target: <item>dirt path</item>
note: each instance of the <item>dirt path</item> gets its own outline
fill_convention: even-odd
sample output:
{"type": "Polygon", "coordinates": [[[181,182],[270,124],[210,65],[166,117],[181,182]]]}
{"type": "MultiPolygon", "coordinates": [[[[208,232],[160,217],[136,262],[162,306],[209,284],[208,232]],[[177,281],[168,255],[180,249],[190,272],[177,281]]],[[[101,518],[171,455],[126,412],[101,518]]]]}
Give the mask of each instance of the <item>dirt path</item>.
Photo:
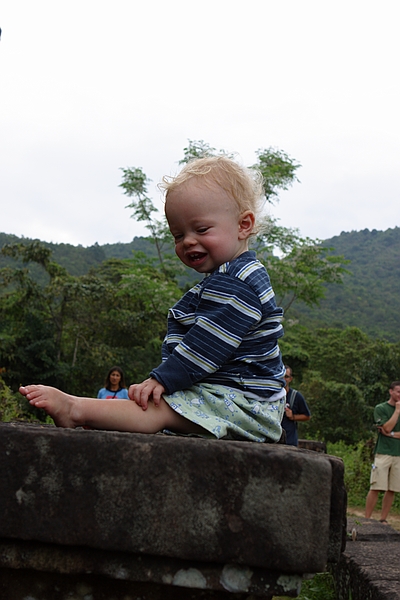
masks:
{"type": "MultiPolygon", "coordinates": [[[[400,532],[400,514],[395,514],[389,513],[387,520],[389,525],[400,532]]],[[[347,507],[347,515],[355,517],[364,517],[365,515],[363,509],[351,507],[347,507]]],[[[378,520],[380,519],[380,511],[374,511],[371,518],[378,520]]]]}

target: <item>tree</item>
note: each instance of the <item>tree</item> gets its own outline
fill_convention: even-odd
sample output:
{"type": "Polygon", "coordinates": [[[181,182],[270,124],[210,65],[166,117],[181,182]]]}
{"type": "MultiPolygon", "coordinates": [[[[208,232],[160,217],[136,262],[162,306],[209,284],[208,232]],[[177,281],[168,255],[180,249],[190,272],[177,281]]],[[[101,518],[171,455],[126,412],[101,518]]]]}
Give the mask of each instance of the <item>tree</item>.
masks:
{"type": "Polygon", "coordinates": [[[257,163],[252,167],[257,169],[263,174],[265,198],[268,202],[272,203],[278,199],[280,190],[287,190],[294,182],[299,181],[296,174],[297,170],[301,165],[291,158],[283,151],[270,147],[266,149],[258,149],[256,153],[258,158],[257,163]]]}
{"type": "Polygon", "coordinates": [[[330,283],[341,284],[343,275],[348,271],[341,265],[349,263],[341,256],[336,256],[331,253],[333,249],[324,247],[316,240],[300,237],[296,229],[290,229],[278,226],[274,220],[269,218],[266,226],[259,236],[254,244],[258,257],[265,266],[270,276],[277,299],[277,303],[283,307],[286,314],[295,302],[303,302],[309,306],[317,306],[326,293],[326,285],[330,283]]]}
{"type": "Polygon", "coordinates": [[[373,407],[388,398],[388,390],[391,382],[398,379],[400,368],[400,345],[370,338],[357,327],[311,329],[297,324],[287,329],[280,345],[284,361],[292,367],[295,379],[294,384],[305,396],[312,412],[312,419],[302,430],[306,436],[333,442],[343,440],[351,444],[370,438],[373,434],[373,407]]]}
{"type": "Polygon", "coordinates": [[[150,370],[160,362],[160,349],[166,328],[166,317],[169,306],[180,296],[180,290],[174,282],[146,259],[110,260],[81,278],[69,276],[63,269],[51,261],[49,251],[34,242],[31,247],[3,248],[4,252],[19,258],[23,255],[25,260],[39,261],[48,276],[48,283],[44,285],[35,284],[26,268],[6,268],[1,271],[0,287],[4,289],[0,297],[0,367],[4,369],[4,379],[15,391],[21,383],[33,382],[54,385],[72,393],[91,396],[96,393],[110,365],[120,363],[129,381],[140,381],[147,377],[150,370]]]}
{"type": "MultiPolygon", "coordinates": [[[[38,263],[45,271],[49,283],[44,288],[33,280],[27,268],[3,268],[0,272],[0,287],[3,291],[0,296],[0,366],[6,370],[5,379],[16,388],[29,376],[28,380],[33,381],[40,377],[52,383],[57,381],[60,366],[59,362],[60,355],[57,343],[60,337],[59,330],[62,325],[59,320],[60,310],[56,311],[54,303],[49,305],[48,289],[52,288],[59,289],[59,280],[70,278],[64,269],[50,260],[51,251],[42,246],[38,241],[26,245],[20,244],[5,245],[2,249],[3,255],[22,259],[25,265],[30,262],[38,263]]],[[[56,303],[61,307],[63,300],[57,294],[56,303]]]]}
{"type": "MultiPolygon", "coordinates": [[[[261,232],[253,243],[259,258],[267,268],[278,300],[278,304],[282,305],[286,313],[294,303],[302,301],[309,306],[316,306],[324,296],[326,283],[342,283],[342,277],[346,270],[341,266],[347,262],[342,257],[332,255],[332,249],[323,248],[317,239],[301,238],[297,230],[280,227],[273,218],[266,217],[261,232]]],[[[123,169],[124,177],[121,186],[127,195],[137,197],[128,207],[135,209],[133,215],[137,220],[145,221],[158,250],[159,261],[165,273],[170,275],[177,273],[177,262],[170,263],[170,269],[166,270],[162,249],[163,244],[170,248],[172,243],[165,218],[158,221],[153,218],[153,213],[157,210],[147,195],[147,186],[148,180],[141,169],[129,168],[123,169]]],[[[257,168],[263,175],[265,198],[270,203],[277,201],[280,190],[286,190],[298,180],[296,172],[301,165],[281,150],[270,148],[260,149],[256,152],[258,160],[251,168],[257,168]]],[[[184,157],[178,164],[184,164],[196,158],[220,155],[234,157],[223,149],[218,151],[202,140],[198,141],[188,140],[188,145],[184,150],[184,157]]]]}
{"type": "Polygon", "coordinates": [[[160,220],[154,218],[153,213],[158,212],[152,201],[148,196],[148,185],[151,181],[143,172],[141,168],[122,168],[123,174],[123,180],[120,186],[124,189],[124,194],[133,199],[125,208],[133,208],[132,218],[146,223],[146,227],[150,232],[150,238],[155,245],[159,262],[162,269],[166,275],[171,275],[174,271],[168,268],[167,260],[163,251],[171,247],[172,240],[165,217],[160,220]]]}
{"type": "MultiPolygon", "coordinates": [[[[173,241],[164,218],[155,218],[157,210],[148,194],[149,180],[140,168],[123,169],[121,188],[130,199],[134,218],[144,222],[156,247],[156,258],[150,258],[142,253],[135,253],[132,259],[106,261],[83,276],[72,276],[52,259],[51,251],[36,241],[26,244],[9,244],[3,247],[2,255],[21,261],[16,265],[3,268],[0,273],[0,368],[4,369],[4,381],[15,391],[21,383],[38,382],[56,386],[75,394],[94,395],[111,364],[121,364],[129,381],[143,380],[160,359],[160,348],[165,333],[167,312],[182,293],[175,281],[185,268],[177,259],[169,254],[173,248],[173,241]],[[38,284],[31,274],[30,265],[34,265],[44,273],[38,284]]],[[[330,256],[314,241],[301,238],[297,231],[280,227],[270,218],[265,229],[254,243],[260,258],[267,267],[279,300],[287,309],[300,300],[310,304],[318,303],[323,294],[325,282],[339,282],[342,270],[339,258],[330,256]]],[[[258,165],[264,174],[266,200],[277,201],[279,189],[285,189],[297,180],[296,173],[299,165],[282,151],[270,149],[257,151],[258,165]]],[[[213,155],[218,152],[203,141],[188,141],[181,164],[200,156],[213,155]]],[[[296,347],[296,357],[306,365],[312,353],[307,344],[303,343],[296,347]]],[[[219,154],[231,155],[220,149],[219,154]]],[[[97,260],[98,248],[94,248],[97,260]]]]}
{"type": "Polygon", "coordinates": [[[365,440],[371,437],[372,416],[371,411],[366,404],[361,391],[358,387],[352,384],[323,379],[319,374],[311,371],[307,375],[301,387],[302,392],[306,398],[311,410],[312,416],[306,427],[300,429],[300,432],[305,430],[307,436],[311,439],[316,439],[334,443],[341,441],[354,446],[361,440],[365,440]]]}
{"type": "Polygon", "coordinates": [[[181,165],[185,164],[194,159],[199,158],[209,157],[217,155],[222,155],[233,158],[234,155],[222,149],[218,151],[207,143],[202,140],[198,141],[188,140],[188,146],[184,148],[184,158],[177,162],[181,165]]]}

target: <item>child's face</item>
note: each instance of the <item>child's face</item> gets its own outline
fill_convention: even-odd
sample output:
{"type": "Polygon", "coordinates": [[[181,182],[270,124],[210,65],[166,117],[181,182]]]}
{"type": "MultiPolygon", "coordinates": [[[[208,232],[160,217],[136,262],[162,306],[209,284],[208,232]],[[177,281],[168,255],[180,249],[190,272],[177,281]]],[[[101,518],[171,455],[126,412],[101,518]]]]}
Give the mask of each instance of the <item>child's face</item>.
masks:
{"type": "Polygon", "coordinates": [[[177,255],[183,263],[201,273],[212,272],[222,264],[235,258],[248,249],[247,240],[254,226],[254,215],[250,210],[239,215],[237,206],[233,199],[221,188],[216,184],[202,185],[199,181],[190,180],[168,194],[165,210],[170,230],[175,240],[175,249],[177,255]]]}

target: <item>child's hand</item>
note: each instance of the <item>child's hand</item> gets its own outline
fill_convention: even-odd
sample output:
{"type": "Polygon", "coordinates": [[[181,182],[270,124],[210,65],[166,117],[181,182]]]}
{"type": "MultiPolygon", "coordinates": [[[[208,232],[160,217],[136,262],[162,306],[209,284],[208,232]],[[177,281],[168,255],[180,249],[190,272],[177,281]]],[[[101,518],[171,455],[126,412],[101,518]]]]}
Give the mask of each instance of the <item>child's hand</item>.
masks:
{"type": "Polygon", "coordinates": [[[154,378],[150,378],[139,384],[130,385],[128,394],[130,399],[135,402],[145,411],[148,407],[148,401],[152,399],[155,406],[159,406],[162,395],[165,391],[165,387],[154,378]]]}

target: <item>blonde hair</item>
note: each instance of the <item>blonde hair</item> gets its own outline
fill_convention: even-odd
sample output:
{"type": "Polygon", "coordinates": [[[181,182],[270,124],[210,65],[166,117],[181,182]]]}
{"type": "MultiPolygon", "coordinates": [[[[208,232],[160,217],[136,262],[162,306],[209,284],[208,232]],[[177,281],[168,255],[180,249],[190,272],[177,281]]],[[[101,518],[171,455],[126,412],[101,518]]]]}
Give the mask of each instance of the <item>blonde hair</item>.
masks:
{"type": "Polygon", "coordinates": [[[257,218],[262,209],[263,187],[263,178],[261,173],[255,169],[249,169],[240,165],[226,156],[217,156],[194,159],[188,162],[182,169],[176,177],[170,177],[164,176],[159,186],[164,192],[166,202],[170,193],[191,179],[197,179],[206,185],[215,184],[222,188],[234,201],[239,213],[249,210],[253,212],[257,218]]]}

